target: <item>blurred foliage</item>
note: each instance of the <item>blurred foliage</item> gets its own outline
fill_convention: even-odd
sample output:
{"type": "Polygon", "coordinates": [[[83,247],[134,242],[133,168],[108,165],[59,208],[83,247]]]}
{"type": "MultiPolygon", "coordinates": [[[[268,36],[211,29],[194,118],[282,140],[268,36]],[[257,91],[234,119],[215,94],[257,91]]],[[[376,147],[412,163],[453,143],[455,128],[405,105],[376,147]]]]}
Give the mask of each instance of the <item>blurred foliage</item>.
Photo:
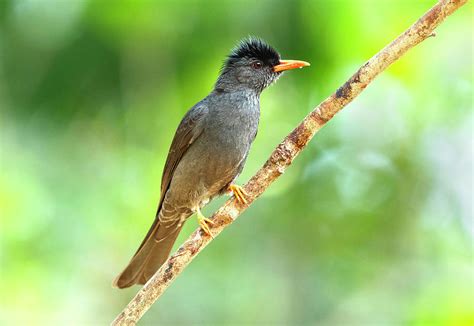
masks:
{"type": "MultiPolygon", "coordinates": [[[[238,40],[248,35],[259,35],[277,48],[285,58],[311,61],[311,68],[288,73],[263,94],[260,130],[241,179],[242,184],[259,168],[277,143],[317,104],[344,82],[363,62],[397,36],[436,1],[329,1],[145,1],[1,0],[0,5],[0,130],[1,298],[0,325],[108,324],[138,289],[112,290],[111,281],[133,254],[152,221],[158,200],[161,173],[171,138],[184,112],[211,90],[224,57],[238,40]]],[[[468,4],[439,27],[436,37],[422,43],[381,75],[365,92],[327,125],[281,178],[230,228],[198,257],[143,319],[143,324],[290,324],[353,325],[474,325],[474,302],[472,197],[473,137],[472,84],[473,80],[472,3],[468,4]]],[[[179,243],[197,226],[194,218],[187,223],[179,243]]],[[[208,215],[224,201],[221,197],[205,209],[208,215]]]]}

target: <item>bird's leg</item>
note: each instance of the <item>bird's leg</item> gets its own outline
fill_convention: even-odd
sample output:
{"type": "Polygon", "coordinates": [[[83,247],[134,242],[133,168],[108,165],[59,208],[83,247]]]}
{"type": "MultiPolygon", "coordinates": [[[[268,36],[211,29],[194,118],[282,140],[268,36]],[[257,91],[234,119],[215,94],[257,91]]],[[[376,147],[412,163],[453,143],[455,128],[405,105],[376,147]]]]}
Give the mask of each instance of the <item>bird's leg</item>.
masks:
{"type": "Polygon", "coordinates": [[[214,225],[214,222],[203,215],[199,207],[196,207],[196,213],[198,221],[198,223],[205,234],[209,235],[212,239],[213,237],[208,224],[213,225],[214,225]]]}
{"type": "Polygon", "coordinates": [[[249,196],[242,187],[239,186],[235,184],[230,184],[228,188],[228,190],[232,192],[238,201],[242,204],[247,204],[247,199],[245,198],[249,196]]]}

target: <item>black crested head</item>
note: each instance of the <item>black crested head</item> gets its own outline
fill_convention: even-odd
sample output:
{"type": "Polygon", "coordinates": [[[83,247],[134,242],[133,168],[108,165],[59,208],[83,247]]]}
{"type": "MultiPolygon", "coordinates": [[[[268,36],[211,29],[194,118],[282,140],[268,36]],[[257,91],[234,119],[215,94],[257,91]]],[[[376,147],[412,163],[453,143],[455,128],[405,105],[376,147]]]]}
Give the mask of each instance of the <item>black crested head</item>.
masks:
{"type": "Polygon", "coordinates": [[[278,64],[280,59],[279,53],[272,47],[259,38],[254,37],[250,37],[241,41],[232,51],[228,57],[225,63],[223,68],[231,66],[237,62],[243,59],[255,59],[261,61],[265,65],[272,67],[278,64]]]}
{"type": "Polygon", "coordinates": [[[259,93],[266,87],[279,78],[280,73],[274,71],[274,67],[280,64],[280,57],[277,51],[260,39],[254,37],[250,37],[241,41],[231,52],[225,61],[215,87],[219,91],[232,91],[246,89],[250,89],[259,93]]]}
{"type": "Polygon", "coordinates": [[[258,94],[280,77],[282,72],[287,70],[309,66],[309,63],[298,60],[281,60],[278,52],[272,47],[259,38],[250,37],[241,41],[231,52],[228,56],[222,68],[215,86],[216,92],[227,92],[249,90],[258,94]]]}

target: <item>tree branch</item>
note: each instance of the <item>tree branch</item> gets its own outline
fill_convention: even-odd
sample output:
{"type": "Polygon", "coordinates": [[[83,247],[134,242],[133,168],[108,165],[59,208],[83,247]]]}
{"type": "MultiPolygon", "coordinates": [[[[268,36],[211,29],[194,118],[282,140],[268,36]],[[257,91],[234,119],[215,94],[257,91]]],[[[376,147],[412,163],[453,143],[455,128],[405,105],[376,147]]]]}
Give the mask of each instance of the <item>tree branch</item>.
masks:
{"type": "MultiPolygon", "coordinates": [[[[467,0],[441,0],[407,30],[368,61],[341,87],[306,116],[304,120],[278,145],[262,168],[251,178],[244,188],[249,195],[247,205],[239,204],[234,197],[228,200],[213,216],[214,225],[211,230],[214,238],[228,226],[257,198],[264,192],[269,185],[281,175],[317,132],[339,111],[361,93],[372,80],[407,51],[429,37],[434,35],[434,30],[445,18],[467,2],[467,0]]],[[[143,287],[113,322],[112,325],[135,325],[144,314],[194,258],[214,239],[202,234],[198,228],[188,239],[163,265],[156,273],[143,287]]]]}

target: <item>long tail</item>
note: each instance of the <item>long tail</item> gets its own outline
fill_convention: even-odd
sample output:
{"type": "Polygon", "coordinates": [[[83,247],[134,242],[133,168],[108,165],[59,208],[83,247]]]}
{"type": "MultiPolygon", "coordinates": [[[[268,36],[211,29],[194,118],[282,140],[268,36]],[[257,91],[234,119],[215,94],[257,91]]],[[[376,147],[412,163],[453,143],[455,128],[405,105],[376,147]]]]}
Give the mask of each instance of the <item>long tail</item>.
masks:
{"type": "Polygon", "coordinates": [[[160,212],[139,248],[127,266],[119,276],[114,280],[113,285],[119,288],[126,288],[136,284],[144,284],[148,281],[167,259],[179,233],[182,227],[180,223],[181,213],[174,216],[166,216],[166,221],[173,222],[164,224],[159,218],[160,212]]]}

